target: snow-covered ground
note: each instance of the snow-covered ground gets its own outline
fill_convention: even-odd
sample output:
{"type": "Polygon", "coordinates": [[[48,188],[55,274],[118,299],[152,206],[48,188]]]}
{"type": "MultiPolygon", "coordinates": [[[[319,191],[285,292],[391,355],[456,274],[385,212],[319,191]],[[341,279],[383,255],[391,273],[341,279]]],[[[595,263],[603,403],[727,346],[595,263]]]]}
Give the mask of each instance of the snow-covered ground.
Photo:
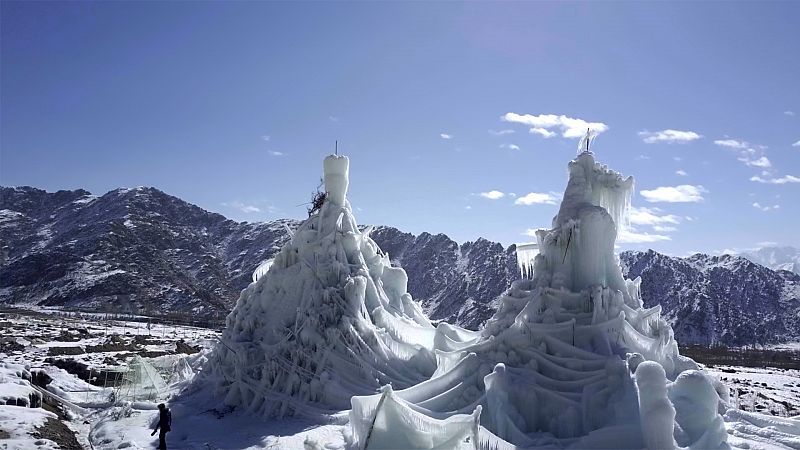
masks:
{"type": "MultiPolygon", "coordinates": [[[[3,344],[1,360],[6,363],[29,365],[32,371],[41,370],[52,378],[46,390],[79,407],[87,407],[86,415],[66,408],[73,420],[65,422],[85,448],[104,449],[128,448],[149,449],[157,447],[157,438],[150,435],[157,414],[156,402],[138,402],[125,406],[103,403],[114,389],[90,384],[73,374],[44,362],[50,348],[101,345],[114,335],[135,339],[137,335],[164,341],[158,344],[144,344],[141,351],[174,351],[176,341],[183,339],[190,345],[212,348],[217,331],[189,327],[152,324],[148,333],[146,322],[104,321],[101,317],[63,318],[53,315],[34,316],[4,313],[0,315],[3,344]],[[85,330],[90,334],[75,341],[61,341],[62,336],[80,337],[76,330],[85,330]],[[9,351],[8,342],[18,343],[23,349],[9,351]]],[[[303,419],[267,420],[223,407],[201,410],[197,399],[179,396],[185,381],[170,387],[161,397],[173,409],[173,431],[167,436],[174,449],[345,449],[344,413],[329,424],[303,419]]],[[[731,389],[731,402],[742,410],[783,417],[800,415],[800,370],[716,366],[705,369],[718,377],[731,389]]],[[[0,410],[0,429],[10,434],[0,441],[0,448],[35,449],[58,449],[53,441],[34,437],[47,418],[55,419],[56,415],[43,409],[1,405],[0,410]]],[[[772,432],[747,424],[747,416],[731,416],[726,425],[729,431],[729,443],[740,448],[799,448],[800,442],[787,440],[781,445],[772,437],[761,442],[755,438],[772,432]]],[[[129,351],[110,351],[61,356],[60,359],[75,359],[97,370],[107,368],[123,369],[127,365],[129,351]],[[104,364],[105,358],[113,358],[119,365],[104,364]]],[[[0,378],[0,394],[19,389],[7,374],[0,378]]]]}
{"type": "Polygon", "coordinates": [[[800,415],[800,370],[773,368],[759,368],[728,366],[716,366],[705,369],[718,376],[729,387],[732,406],[745,411],[762,413],[777,416],[790,417],[800,415]]]}

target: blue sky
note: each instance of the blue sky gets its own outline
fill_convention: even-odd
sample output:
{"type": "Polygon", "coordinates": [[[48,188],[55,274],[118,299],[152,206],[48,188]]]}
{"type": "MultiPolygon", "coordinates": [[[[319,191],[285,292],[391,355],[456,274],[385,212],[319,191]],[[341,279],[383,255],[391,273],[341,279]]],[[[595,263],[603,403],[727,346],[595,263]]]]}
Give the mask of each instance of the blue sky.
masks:
{"type": "Polygon", "coordinates": [[[98,195],[120,186],[152,186],[234,219],[253,221],[305,216],[304,204],[319,181],[322,159],[339,139],[341,152],[351,156],[350,199],[360,223],[389,224],[410,232],[442,232],[461,242],[481,236],[507,244],[528,241],[526,230],[549,225],[566,182],[566,163],[574,156],[577,140],[571,136],[588,121],[603,130],[594,147],[598,160],[636,179],[634,228],[621,248],[651,248],[674,255],[756,247],[766,242],[800,246],[800,57],[800,2],[635,2],[428,3],[106,2],[3,2],[1,8],[0,185],[31,185],[49,190],[85,188],[98,195]]]}

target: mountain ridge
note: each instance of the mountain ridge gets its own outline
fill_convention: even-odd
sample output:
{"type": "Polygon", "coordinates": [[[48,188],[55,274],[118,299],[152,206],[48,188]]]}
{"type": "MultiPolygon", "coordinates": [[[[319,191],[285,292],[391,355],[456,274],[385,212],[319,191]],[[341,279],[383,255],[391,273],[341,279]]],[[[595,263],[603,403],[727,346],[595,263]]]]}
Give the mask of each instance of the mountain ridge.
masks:
{"type": "MultiPolygon", "coordinates": [[[[0,187],[0,303],[42,303],[84,309],[162,314],[183,314],[221,318],[230,310],[257,266],[277,253],[300,222],[289,218],[266,222],[236,222],[151,187],[119,188],[97,197],[84,189],[49,192],[31,187],[0,187]]],[[[800,339],[800,276],[787,271],[775,271],[738,256],[712,256],[698,254],[686,259],[651,252],[623,252],[619,256],[626,277],[642,276],[642,297],[648,307],[660,303],[681,343],[712,345],[747,345],[800,339]]],[[[408,290],[433,320],[451,321],[476,330],[495,313],[497,297],[519,276],[514,245],[508,247],[482,238],[461,245],[442,233],[416,235],[388,226],[374,226],[371,236],[409,276],[408,290]]]]}

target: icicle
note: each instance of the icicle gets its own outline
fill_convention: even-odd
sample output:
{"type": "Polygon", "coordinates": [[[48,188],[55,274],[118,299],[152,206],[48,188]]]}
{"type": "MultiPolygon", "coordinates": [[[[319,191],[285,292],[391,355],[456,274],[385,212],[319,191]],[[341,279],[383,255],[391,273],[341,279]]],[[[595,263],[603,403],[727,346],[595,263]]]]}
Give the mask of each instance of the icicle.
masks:
{"type": "Polygon", "coordinates": [[[533,269],[535,258],[539,253],[539,247],[538,243],[523,243],[519,244],[516,244],[516,250],[517,264],[522,278],[533,278],[533,269]]]}

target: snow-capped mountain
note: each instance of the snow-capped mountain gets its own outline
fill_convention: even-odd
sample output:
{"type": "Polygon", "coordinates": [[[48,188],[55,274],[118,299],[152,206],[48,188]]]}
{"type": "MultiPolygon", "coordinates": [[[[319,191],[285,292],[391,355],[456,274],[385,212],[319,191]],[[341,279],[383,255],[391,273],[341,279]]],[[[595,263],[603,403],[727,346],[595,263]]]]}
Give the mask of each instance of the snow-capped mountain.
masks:
{"type": "MultiPolygon", "coordinates": [[[[0,188],[0,254],[5,255],[0,261],[0,302],[17,303],[28,302],[105,310],[167,314],[192,312],[205,317],[222,317],[228,313],[242,290],[251,282],[251,274],[261,262],[274,256],[300,222],[289,219],[258,223],[234,222],[153,188],[117,189],[98,197],[84,190],[49,192],[30,187],[0,188]]],[[[449,319],[475,328],[489,318],[495,309],[488,306],[517,276],[514,250],[484,239],[460,245],[443,234],[414,236],[391,227],[377,227],[372,234],[376,242],[409,272],[409,291],[434,319],[449,319]]]]}
{"type": "MultiPolygon", "coordinates": [[[[49,192],[29,187],[0,188],[0,302],[31,302],[106,310],[168,314],[192,312],[203,317],[221,317],[227,314],[261,262],[274,256],[300,222],[286,219],[261,223],[235,222],[152,188],[118,189],[97,197],[84,190],[49,192]]],[[[800,276],[787,272],[775,271],[735,256],[675,258],[653,252],[624,252],[620,257],[626,277],[643,276],[642,297],[647,307],[660,303],[680,343],[710,343],[738,345],[800,339],[800,276]]],[[[409,275],[408,292],[421,303],[431,320],[444,320],[476,330],[495,313],[497,297],[519,276],[514,248],[483,239],[460,245],[445,235],[424,233],[417,236],[386,226],[373,229],[372,238],[409,275]]]]}
{"type": "Polygon", "coordinates": [[[152,188],[117,189],[98,197],[84,190],[48,192],[28,187],[0,188],[0,233],[4,255],[0,267],[0,301],[13,303],[30,302],[117,311],[161,313],[191,312],[205,317],[224,316],[241,290],[250,282],[252,270],[264,259],[277,251],[287,238],[284,221],[265,223],[237,223],[152,188]]]}
{"type": "Polygon", "coordinates": [[[770,268],[774,270],[788,270],[800,275],[800,250],[790,246],[766,246],[761,248],[743,253],[742,256],[756,263],[770,268]]]}
{"type": "Polygon", "coordinates": [[[432,235],[424,232],[418,236],[403,232],[391,227],[378,227],[372,233],[373,238],[383,250],[388,253],[393,263],[403,267],[409,276],[409,293],[422,304],[429,317],[434,320],[442,320],[476,330],[495,313],[496,306],[493,302],[512,282],[520,277],[516,262],[515,247],[504,248],[501,244],[481,238],[475,241],[460,245],[443,234],[432,235]]]}
{"type": "Polygon", "coordinates": [[[678,341],[682,344],[725,345],[744,345],[800,339],[800,275],[786,271],[774,271],[742,257],[728,255],[716,256],[697,254],[687,258],[673,258],[651,250],[647,252],[623,252],[620,256],[623,272],[630,278],[642,276],[642,297],[647,307],[661,303],[665,315],[671,323],[678,341]]]}

